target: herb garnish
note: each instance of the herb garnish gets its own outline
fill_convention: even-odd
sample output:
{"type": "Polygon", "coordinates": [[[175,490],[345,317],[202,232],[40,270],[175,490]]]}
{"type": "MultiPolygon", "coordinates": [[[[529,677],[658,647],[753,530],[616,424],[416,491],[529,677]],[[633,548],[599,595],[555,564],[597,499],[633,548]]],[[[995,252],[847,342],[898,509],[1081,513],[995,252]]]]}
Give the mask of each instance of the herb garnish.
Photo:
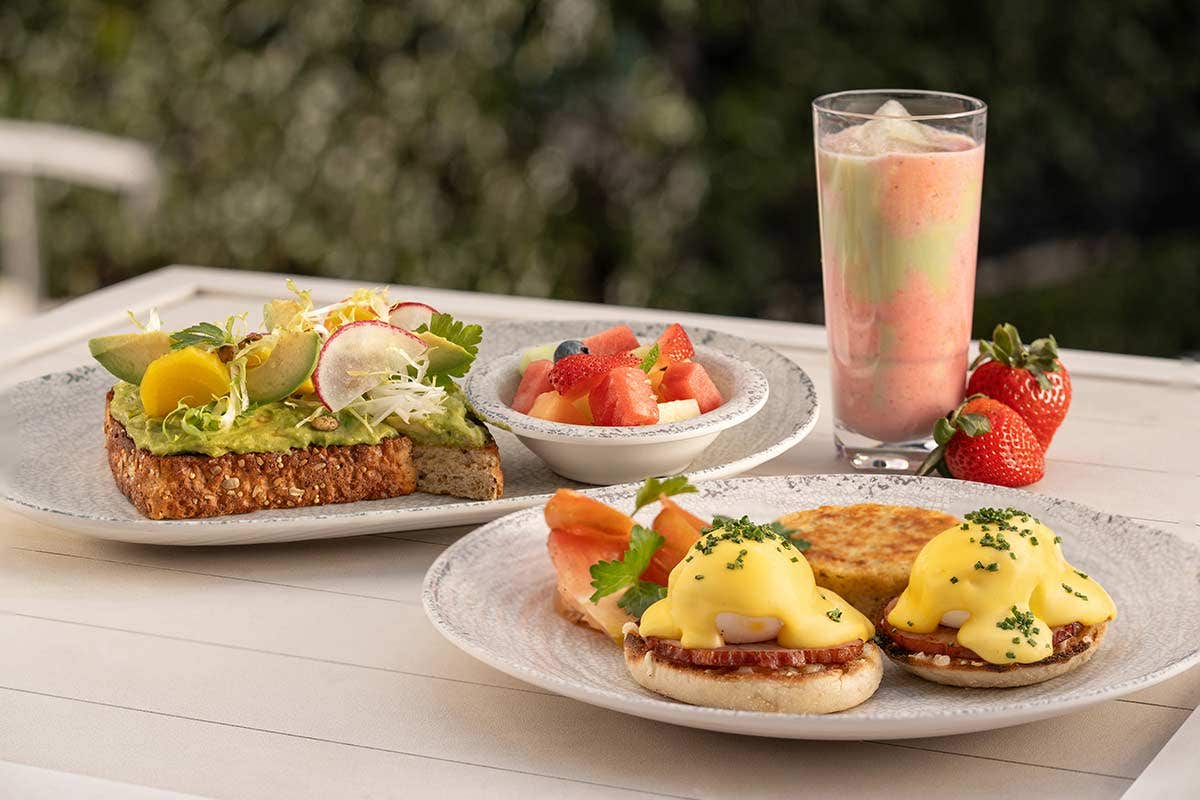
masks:
{"type": "Polygon", "coordinates": [[[445,385],[451,383],[451,378],[465,376],[478,353],[478,347],[483,337],[483,327],[476,324],[469,325],[454,319],[452,315],[443,313],[435,313],[428,324],[421,324],[414,333],[428,332],[460,347],[471,357],[463,363],[449,369],[444,369],[436,374],[430,373],[437,383],[445,385]]]}
{"type": "Polygon", "coordinates": [[[1000,630],[1016,631],[1031,647],[1036,645],[1035,637],[1041,630],[1034,626],[1034,616],[1032,611],[1022,612],[1014,605],[1010,608],[1011,614],[995,624],[1000,630]]]}
{"type": "Polygon", "coordinates": [[[650,373],[658,361],[660,354],[660,345],[656,342],[647,352],[639,366],[642,371],[646,373],[650,373]]]}
{"type": "Polygon", "coordinates": [[[665,543],[663,537],[654,531],[635,524],[630,532],[630,544],[620,560],[598,562],[590,567],[591,584],[596,591],[590,597],[591,602],[596,603],[603,597],[629,587],[617,602],[620,607],[636,618],[640,618],[648,607],[666,596],[667,588],[648,581],[640,580],[640,576],[649,565],[655,551],[665,543]]]}
{"type": "Polygon", "coordinates": [[[686,475],[677,475],[666,479],[648,478],[636,494],[634,513],[645,506],[658,501],[663,496],[673,496],[681,494],[698,492],[697,488],[689,482],[686,475]]]}
{"type": "Polygon", "coordinates": [[[172,351],[192,346],[202,347],[206,349],[214,350],[228,344],[236,344],[233,332],[233,327],[236,317],[229,317],[224,328],[209,322],[202,322],[179,331],[170,334],[170,344],[172,351]]]}
{"type": "Polygon", "coordinates": [[[826,616],[831,620],[835,622],[840,622],[842,615],[842,609],[833,609],[826,612],[826,616]]]}
{"type": "Polygon", "coordinates": [[[787,527],[778,521],[764,524],[753,523],[746,515],[737,520],[726,516],[716,515],[713,519],[713,525],[703,530],[694,548],[708,555],[718,542],[728,540],[739,544],[742,540],[759,542],[775,541],[785,547],[789,546],[798,551],[802,552],[812,546],[809,542],[794,535],[794,530],[787,527]]]}
{"type": "Polygon", "coordinates": [[[1005,538],[1003,532],[994,535],[988,531],[981,538],[979,542],[981,547],[986,547],[995,549],[999,551],[1011,550],[1011,545],[1005,538]]]}

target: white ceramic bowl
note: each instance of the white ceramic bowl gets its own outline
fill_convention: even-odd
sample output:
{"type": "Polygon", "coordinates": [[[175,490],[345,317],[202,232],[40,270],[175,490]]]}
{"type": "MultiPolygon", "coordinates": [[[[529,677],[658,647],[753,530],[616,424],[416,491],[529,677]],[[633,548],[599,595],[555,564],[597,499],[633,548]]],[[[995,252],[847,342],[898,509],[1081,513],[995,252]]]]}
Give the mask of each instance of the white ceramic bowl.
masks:
{"type": "MultiPolygon", "coordinates": [[[[766,376],[754,366],[711,347],[696,345],[695,361],[702,364],[726,401],[718,408],[689,420],[645,426],[610,427],[566,424],[539,419],[513,410],[509,405],[520,381],[519,365],[521,350],[472,367],[463,388],[473,409],[484,421],[510,431],[558,475],[584,483],[606,485],[681,473],[721,432],[747,420],[764,407],[770,390],[766,376]]],[[[580,325],[581,336],[600,331],[584,325],[580,325]]],[[[640,338],[644,337],[646,325],[634,326],[640,338]]]]}

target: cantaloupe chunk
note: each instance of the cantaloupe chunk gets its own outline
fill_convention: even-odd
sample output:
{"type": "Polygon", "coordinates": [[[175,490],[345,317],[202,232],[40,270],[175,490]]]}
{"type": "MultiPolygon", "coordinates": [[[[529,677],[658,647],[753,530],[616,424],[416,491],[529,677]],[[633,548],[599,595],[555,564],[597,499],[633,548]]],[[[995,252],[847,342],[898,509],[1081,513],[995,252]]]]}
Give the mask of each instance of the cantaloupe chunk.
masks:
{"type": "Polygon", "coordinates": [[[550,391],[538,396],[527,413],[531,416],[550,421],[570,424],[585,425],[590,424],[588,420],[571,401],[561,396],[558,392],[550,391]]]}

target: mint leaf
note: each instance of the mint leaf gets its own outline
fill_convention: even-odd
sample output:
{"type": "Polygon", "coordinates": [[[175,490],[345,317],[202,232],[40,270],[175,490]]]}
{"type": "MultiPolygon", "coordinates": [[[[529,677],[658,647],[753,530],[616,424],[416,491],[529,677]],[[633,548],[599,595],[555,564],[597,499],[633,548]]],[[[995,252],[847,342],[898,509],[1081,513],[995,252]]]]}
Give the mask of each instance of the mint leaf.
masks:
{"type": "Polygon", "coordinates": [[[697,488],[689,482],[686,475],[678,475],[666,479],[648,478],[636,494],[634,513],[645,506],[657,501],[663,496],[674,496],[680,494],[699,492],[697,488]]]}
{"type": "Polygon", "coordinates": [[[666,587],[647,581],[639,580],[626,591],[618,601],[618,606],[635,618],[640,618],[651,605],[666,597],[667,593],[666,587]]]}
{"type": "Polygon", "coordinates": [[[660,346],[656,342],[647,352],[640,365],[640,369],[648,375],[657,363],[660,355],[660,346]]]}
{"type": "Polygon", "coordinates": [[[630,533],[630,544],[620,560],[610,561],[600,561],[590,566],[591,584],[596,591],[590,597],[591,602],[596,603],[600,598],[614,593],[627,586],[636,585],[641,575],[649,565],[653,555],[665,542],[662,536],[652,530],[635,524],[630,533]]]}

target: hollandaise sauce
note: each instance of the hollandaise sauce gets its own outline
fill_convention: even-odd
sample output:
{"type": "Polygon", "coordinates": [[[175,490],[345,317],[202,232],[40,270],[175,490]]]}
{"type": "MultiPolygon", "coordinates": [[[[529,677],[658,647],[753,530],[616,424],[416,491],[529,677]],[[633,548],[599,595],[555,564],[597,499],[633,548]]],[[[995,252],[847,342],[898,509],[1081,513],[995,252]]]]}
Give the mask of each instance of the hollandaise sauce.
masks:
{"type": "Polygon", "coordinates": [[[1054,654],[1052,627],[1073,623],[1096,624],[1116,617],[1114,601],[1093,578],[1069,564],[1064,557],[1059,536],[1031,515],[1015,509],[984,508],[964,516],[967,521],[940,534],[927,543],[915,561],[907,587],[886,619],[897,629],[929,634],[942,624],[958,627],[957,642],[992,664],[1034,663],[1054,654]]]}
{"type": "MultiPolygon", "coordinates": [[[[640,635],[677,640],[687,649],[717,648],[727,644],[721,629],[762,630],[764,639],[775,638],[780,646],[791,648],[825,648],[856,640],[869,640],[875,631],[869,620],[834,592],[817,587],[809,563],[786,536],[744,518],[707,532],[669,574],[667,596],[645,611],[639,629],[640,635]]],[[[752,636],[741,636],[738,641],[758,641],[752,636]]]]}

